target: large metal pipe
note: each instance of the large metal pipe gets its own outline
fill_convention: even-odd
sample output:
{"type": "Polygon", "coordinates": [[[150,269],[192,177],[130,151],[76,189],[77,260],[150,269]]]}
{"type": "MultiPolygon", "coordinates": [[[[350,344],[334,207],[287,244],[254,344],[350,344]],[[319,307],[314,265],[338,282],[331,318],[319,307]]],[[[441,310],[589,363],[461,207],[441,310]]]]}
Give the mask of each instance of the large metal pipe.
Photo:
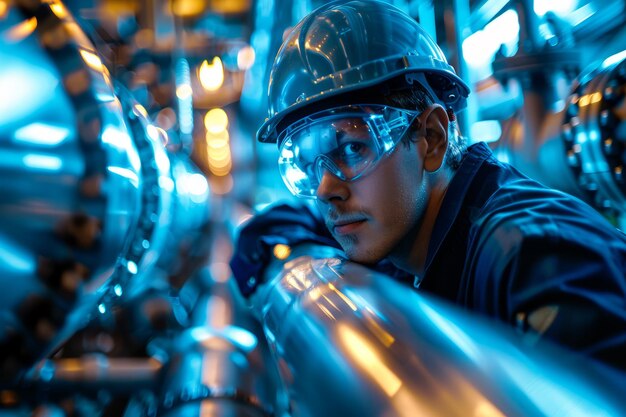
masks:
{"type": "Polygon", "coordinates": [[[626,415],[623,405],[624,378],[595,367],[588,359],[582,368],[579,357],[552,346],[529,347],[520,336],[497,324],[412,290],[385,276],[336,257],[314,259],[325,252],[307,246],[294,251],[308,256],[297,257],[285,264],[281,272],[253,298],[254,309],[261,318],[266,336],[278,363],[283,381],[288,389],[293,416],[340,416],[347,415],[370,416],[551,416],[626,415]]]}
{"type": "Polygon", "coordinates": [[[136,227],[141,190],[139,157],[124,120],[120,103],[114,93],[111,78],[92,45],[61,3],[54,1],[17,1],[4,4],[0,21],[0,79],[2,98],[0,102],[0,191],[0,298],[2,309],[0,324],[0,380],[16,379],[24,368],[51,350],[86,322],[108,283],[120,254],[125,248],[127,234],[136,227]]]}
{"type": "Polygon", "coordinates": [[[166,153],[164,133],[149,120],[145,109],[135,102],[130,94],[114,82],[94,47],[59,0],[10,2],[0,13],[0,152],[0,215],[0,370],[0,382],[16,383],[36,361],[48,356],[77,331],[116,303],[131,300],[149,289],[179,288],[206,257],[208,248],[203,237],[209,225],[209,188],[207,180],[184,153],[166,153]]]}

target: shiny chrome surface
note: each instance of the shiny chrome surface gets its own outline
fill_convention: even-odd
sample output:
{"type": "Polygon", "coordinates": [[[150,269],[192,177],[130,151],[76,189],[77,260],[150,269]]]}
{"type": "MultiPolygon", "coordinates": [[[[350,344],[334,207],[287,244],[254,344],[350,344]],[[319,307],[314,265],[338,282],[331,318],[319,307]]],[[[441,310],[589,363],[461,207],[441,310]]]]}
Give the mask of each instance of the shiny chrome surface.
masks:
{"type": "Polygon", "coordinates": [[[137,226],[130,235],[113,278],[114,284],[122,288],[126,297],[133,297],[150,287],[156,285],[154,277],[156,273],[154,269],[167,244],[168,232],[173,227],[173,207],[177,197],[171,164],[165,148],[168,139],[167,134],[150,120],[144,107],[137,102],[125,88],[118,86],[117,92],[122,101],[124,115],[141,161],[141,204],[139,208],[137,226]]]}
{"type": "MultiPolygon", "coordinates": [[[[231,130],[235,186],[247,188],[239,195],[211,194],[202,170],[208,168],[195,151],[192,163],[187,149],[165,151],[161,134],[117,83],[125,81],[153,116],[174,113],[165,125],[175,143],[189,145],[193,114],[237,99],[227,76],[224,90],[204,94],[199,102],[195,82],[199,61],[221,55],[230,15],[215,16],[209,9],[236,1],[68,1],[95,40],[103,31],[114,36],[93,46],[59,1],[0,0],[0,289],[0,416],[156,416],[290,415],[420,415],[470,415],[622,415],[620,386],[576,362],[568,371],[569,360],[549,350],[532,353],[512,339],[430,299],[396,291],[377,276],[369,289],[360,272],[340,270],[331,262],[302,270],[296,262],[293,277],[255,298],[279,366],[268,358],[258,326],[250,321],[226,281],[229,240],[208,227],[227,212],[242,221],[236,206],[272,200],[273,176],[266,190],[238,177],[242,172],[262,170],[263,149],[238,147],[259,124],[250,116],[264,113],[269,61],[283,38],[285,30],[324,0],[248,2],[254,14],[233,19],[255,23],[250,42],[257,56],[239,109],[229,108],[232,124],[249,124],[243,133],[231,130]],[[169,5],[206,6],[207,18],[171,16],[169,5]],[[205,39],[190,55],[185,42],[216,23],[216,38],[205,39]],[[210,253],[217,281],[198,279],[193,274],[210,253]],[[276,384],[278,368],[291,392],[291,411],[276,384]],[[251,167],[246,151],[261,153],[251,167]],[[183,95],[168,86],[172,74],[183,95]],[[115,84],[98,55],[114,70],[115,84]],[[323,279],[330,269],[342,276],[323,279]],[[59,344],[87,321],[87,326],[59,344]]],[[[579,113],[576,134],[598,132],[598,138],[584,143],[565,137],[577,120],[549,110],[543,93],[555,91],[545,83],[524,91],[525,137],[534,139],[511,149],[512,162],[519,161],[560,188],[579,189],[578,171],[569,169],[565,146],[581,145],[581,155],[573,155],[586,185],[614,181],[610,202],[624,194],[616,170],[624,141],[624,90],[617,67],[611,66],[580,82],[565,110],[579,113]],[[613,101],[602,89],[618,81],[613,101]],[[616,147],[603,149],[612,134],[616,147]],[[582,97],[591,93],[587,110],[582,97]],[[602,92],[601,105],[592,97],[602,92]]],[[[598,8],[595,15],[579,23],[576,40],[595,35],[584,43],[600,58],[623,46],[623,36],[606,28],[622,25],[623,3],[592,1],[584,5],[598,8]],[[597,40],[610,38],[613,48],[597,40]]],[[[454,66],[456,33],[442,38],[441,21],[451,10],[460,24],[458,8],[471,5],[472,31],[480,30],[486,21],[476,23],[477,3],[412,2],[402,4],[406,10],[432,12],[432,32],[454,66]]],[[[326,56],[309,49],[309,56],[328,58],[351,33],[324,40],[331,51],[326,56]]],[[[481,2],[501,5],[487,21],[511,4],[498,1],[481,2]]],[[[330,259],[338,253],[314,251],[308,253],[330,259]]],[[[375,37],[381,34],[378,19],[373,24],[375,37]]],[[[268,165],[275,172],[275,158],[270,154],[268,165]]],[[[298,78],[299,73],[287,71],[282,76],[298,78]]],[[[356,47],[345,52],[354,58],[356,47]]]]}
{"type": "Polygon", "coordinates": [[[622,174],[626,161],[626,113],[623,106],[626,101],[626,51],[622,51],[589,68],[575,79],[569,91],[563,98],[564,108],[556,112],[545,104],[559,98],[553,91],[550,99],[539,85],[524,90],[524,103],[519,115],[505,122],[505,130],[509,133],[498,143],[496,151],[518,169],[549,186],[565,191],[587,201],[610,218],[626,211],[626,183],[622,174]]]}
{"type": "Polygon", "coordinates": [[[208,256],[210,242],[207,238],[209,231],[211,218],[210,217],[211,193],[207,179],[187,155],[181,152],[168,153],[171,167],[171,176],[174,182],[174,192],[175,196],[170,213],[172,223],[172,227],[168,228],[166,240],[163,250],[157,261],[157,268],[165,272],[169,278],[169,284],[176,288],[180,288],[184,284],[186,277],[205,262],[208,256]]]}
{"type": "Polygon", "coordinates": [[[308,255],[291,260],[255,300],[254,308],[262,319],[265,333],[278,363],[283,381],[288,388],[294,416],[348,415],[371,416],[391,415],[400,416],[586,416],[591,415],[614,416],[626,415],[623,403],[625,377],[606,373],[587,361],[582,369],[578,357],[551,346],[528,347],[518,335],[495,323],[408,289],[390,278],[337,258],[316,259],[316,248],[307,248],[308,255]]]}
{"type": "Polygon", "coordinates": [[[70,393],[76,390],[76,386],[80,384],[82,392],[97,392],[102,389],[110,392],[123,393],[134,390],[156,389],[163,364],[154,359],[134,358],[108,358],[103,355],[92,354],[79,358],[48,360],[44,361],[38,365],[34,373],[29,378],[27,383],[30,388],[40,390],[57,393],[63,392],[70,393]]]}
{"type": "Polygon", "coordinates": [[[615,209],[623,213],[626,209],[626,180],[623,174],[626,161],[626,50],[605,59],[599,67],[589,69],[579,76],[572,88],[568,98],[561,130],[561,136],[567,155],[567,160],[582,189],[586,191],[589,199],[595,203],[601,210],[615,209]]]}
{"type": "MultiPolygon", "coordinates": [[[[600,61],[594,61],[589,68],[577,75],[581,64],[581,45],[576,45],[572,33],[573,27],[559,19],[535,16],[532,1],[522,0],[514,3],[520,17],[520,49],[512,56],[497,55],[493,63],[494,76],[506,87],[510,79],[516,80],[523,96],[523,104],[514,116],[502,122],[504,134],[496,146],[496,154],[529,176],[547,185],[567,192],[585,200],[618,224],[626,209],[626,185],[622,173],[625,165],[626,117],[624,110],[626,78],[626,51],[621,51],[600,61]],[[540,34],[550,27],[555,35],[548,41],[540,34]]],[[[618,10],[623,6],[611,5],[606,12],[618,10]]]]}
{"type": "Polygon", "coordinates": [[[0,233],[2,268],[0,291],[3,297],[0,342],[5,357],[16,354],[13,345],[27,346],[14,360],[14,364],[29,363],[84,324],[109,280],[128,233],[135,227],[140,201],[140,160],[123,118],[121,105],[114,93],[110,76],[92,45],[61,3],[54,1],[9,2],[0,23],[0,82],[3,87],[0,114],[0,194],[0,233]]]}
{"type": "Polygon", "coordinates": [[[96,315],[105,312],[121,297],[131,299],[149,288],[180,288],[190,273],[206,259],[208,248],[202,236],[208,231],[210,194],[207,180],[185,154],[168,153],[165,148],[167,135],[149,120],[146,110],[120,85],[114,91],[112,79],[93,46],[59,1],[11,4],[0,23],[0,79],[3,89],[0,131],[2,159],[0,163],[0,189],[5,196],[0,203],[0,256],[2,260],[0,285],[3,316],[0,326],[0,349],[8,359],[3,362],[2,378],[16,378],[26,367],[52,350],[96,315]]]}
{"type": "Polygon", "coordinates": [[[274,415],[276,398],[276,376],[269,366],[267,346],[257,339],[258,327],[249,321],[250,317],[234,295],[235,289],[232,282],[216,282],[205,269],[196,274],[183,288],[183,297],[192,296],[196,300],[191,302],[189,326],[171,341],[167,342],[170,358],[160,394],[158,415],[170,417],[217,416],[261,417],[274,415]]]}

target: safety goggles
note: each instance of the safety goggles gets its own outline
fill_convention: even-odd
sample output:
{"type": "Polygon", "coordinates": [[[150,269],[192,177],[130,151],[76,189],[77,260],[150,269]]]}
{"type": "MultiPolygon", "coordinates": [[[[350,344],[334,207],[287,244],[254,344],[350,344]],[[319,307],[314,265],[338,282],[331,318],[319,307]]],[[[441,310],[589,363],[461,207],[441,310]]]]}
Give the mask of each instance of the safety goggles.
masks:
{"type": "Polygon", "coordinates": [[[415,111],[400,109],[383,105],[350,105],[322,111],[301,119],[287,127],[278,138],[280,153],[278,163],[281,176],[291,192],[297,197],[316,198],[317,190],[325,170],[343,181],[355,181],[373,170],[381,160],[391,154],[419,113],[415,111]]]}

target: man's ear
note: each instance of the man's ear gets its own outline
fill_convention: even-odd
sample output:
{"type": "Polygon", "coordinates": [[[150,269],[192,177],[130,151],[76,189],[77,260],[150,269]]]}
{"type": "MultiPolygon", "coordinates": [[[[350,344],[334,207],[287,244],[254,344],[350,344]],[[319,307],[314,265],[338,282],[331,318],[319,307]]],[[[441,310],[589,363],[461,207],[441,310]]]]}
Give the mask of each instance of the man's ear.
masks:
{"type": "Polygon", "coordinates": [[[443,107],[437,104],[433,104],[426,109],[420,117],[423,118],[423,128],[422,132],[425,136],[428,147],[424,159],[424,167],[427,172],[435,172],[442,166],[448,146],[448,129],[449,119],[447,114],[443,107]]]}

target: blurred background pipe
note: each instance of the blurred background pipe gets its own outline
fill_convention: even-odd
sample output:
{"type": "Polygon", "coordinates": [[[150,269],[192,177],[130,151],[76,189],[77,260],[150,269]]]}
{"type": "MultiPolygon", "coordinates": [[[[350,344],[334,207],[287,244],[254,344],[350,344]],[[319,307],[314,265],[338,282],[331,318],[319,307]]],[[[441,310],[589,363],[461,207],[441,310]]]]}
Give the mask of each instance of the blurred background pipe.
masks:
{"type": "Polygon", "coordinates": [[[235,295],[233,283],[216,281],[206,269],[194,275],[183,290],[183,299],[192,300],[188,328],[171,340],[166,342],[169,359],[160,397],[159,415],[170,417],[221,416],[261,417],[274,415],[277,393],[276,380],[264,340],[257,339],[260,332],[235,295]]]}

